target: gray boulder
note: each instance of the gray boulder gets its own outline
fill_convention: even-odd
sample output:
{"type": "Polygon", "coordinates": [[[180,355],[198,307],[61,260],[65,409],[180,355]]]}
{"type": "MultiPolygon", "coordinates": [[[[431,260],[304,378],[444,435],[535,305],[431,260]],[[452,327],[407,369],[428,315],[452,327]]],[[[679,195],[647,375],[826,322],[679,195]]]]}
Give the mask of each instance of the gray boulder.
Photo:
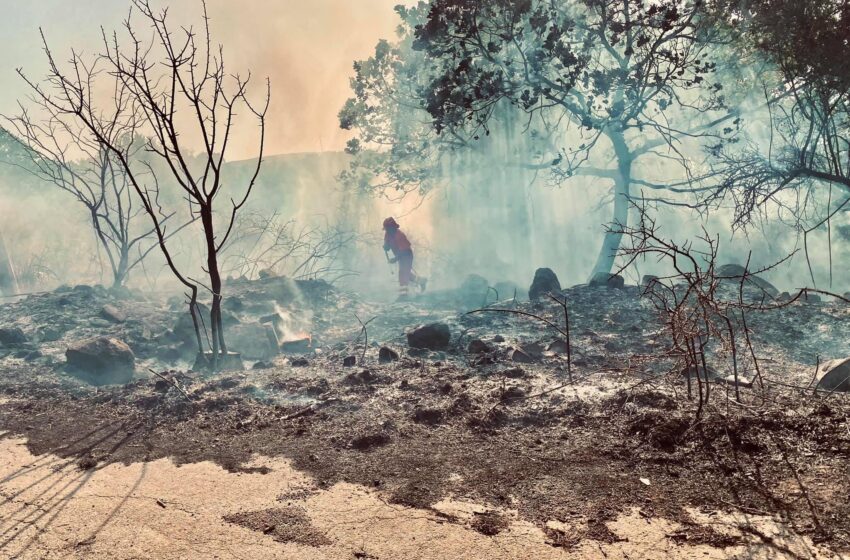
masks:
{"type": "Polygon", "coordinates": [[[233,325],[226,329],[226,340],[229,347],[237,351],[245,358],[256,360],[268,360],[279,353],[279,343],[273,325],[256,323],[242,323],[233,325]]]}
{"type": "Polygon", "coordinates": [[[850,392],[850,358],[831,360],[824,363],[819,367],[816,378],[817,382],[816,389],[820,391],[850,392]]]}
{"type": "Polygon", "coordinates": [[[0,328],[0,346],[16,346],[28,343],[29,342],[28,338],[22,329],[16,327],[12,328],[0,328]]]}
{"type": "Polygon", "coordinates": [[[100,337],[79,342],[68,348],[65,353],[70,372],[93,385],[120,384],[129,382],[132,378],[135,365],[135,357],[129,346],[120,340],[108,337],[100,337]]]}
{"type": "Polygon", "coordinates": [[[447,324],[443,323],[433,323],[428,325],[420,326],[407,333],[408,344],[413,348],[435,350],[439,350],[447,348],[449,344],[451,336],[450,330],[447,324]]]}
{"type": "Polygon", "coordinates": [[[110,322],[115,323],[124,323],[127,319],[127,314],[115,306],[109,304],[105,304],[101,311],[100,316],[110,322]]]}
{"type": "MultiPolygon", "coordinates": [[[[727,283],[740,283],[742,277],[746,274],[747,270],[744,266],[734,263],[730,263],[718,267],[715,274],[719,277],[723,277],[723,281],[727,283]]],[[[751,274],[747,278],[747,285],[756,288],[760,291],[765,292],[772,297],[776,297],[780,295],[780,291],[768,281],[751,274]]]]}
{"type": "Polygon", "coordinates": [[[534,278],[528,292],[529,299],[533,301],[541,298],[550,293],[556,293],[561,291],[561,285],[555,273],[549,268],[538,268],[535,273],[534,278]]]}
{"type": "Polygon", "coordinates": [[[590,278],[589,286],[606,287],[610,289],[623,288],[625,284],[624,278],[617,274],[613,274],[605,272],[597,272],[590,278]]]}

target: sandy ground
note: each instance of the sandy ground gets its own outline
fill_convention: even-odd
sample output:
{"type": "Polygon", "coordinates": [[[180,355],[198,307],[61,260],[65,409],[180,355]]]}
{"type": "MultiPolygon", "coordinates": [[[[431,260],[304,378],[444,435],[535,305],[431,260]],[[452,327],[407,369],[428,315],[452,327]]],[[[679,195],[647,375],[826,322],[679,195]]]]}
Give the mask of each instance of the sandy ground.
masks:
{"type": "MultiPolygon", "coordinates": [[[[661,519],[645,519],[637,509],[607,525],[620,540],[609,544],[586,540],[571,550],[549,546],[544,532],[506,512],[501,512],[514,520],[508,529],[490,537],[471,528],[471,519],[488,509],[482,505],[444,500],[428,511],[387,504],[377,492],[343,482],[320,491],[308,476],[294,470],[285,459],[256,458],[255,466],[271,469],[267,474],[230,473],[209,462],[177,466],[167,459],[129,465],[113,464],[83,472],[76,463],[52,455],[32,456],[21,438],[0,439],[0,558],[52,559],[56,558],[157,559],[209,558],[236,559],[478,559],[703,558],[836,558],[807,540],[786,532],[783,527],[767,517],[693,512],[694,521],[742,538],[745,544],[721,549],[676,542],[677,524],[661,519]],[[298,537],[282,543],[269,531],[253,530],[225,520],[225,516],[275,508],[302,511],[309,522],[298,537]]],[[[570,526],[552,521],[549,527],[569,533],[570,526]]]]}

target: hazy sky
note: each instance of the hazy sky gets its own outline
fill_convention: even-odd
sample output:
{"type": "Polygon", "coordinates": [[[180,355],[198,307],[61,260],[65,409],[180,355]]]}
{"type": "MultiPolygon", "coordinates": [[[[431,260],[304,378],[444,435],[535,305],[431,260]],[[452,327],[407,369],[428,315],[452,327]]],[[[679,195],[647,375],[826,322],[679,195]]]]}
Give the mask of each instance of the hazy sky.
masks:
{"type": "MultiPolygon", "coordinates": [[[[398,21],[393,8],[401,0],[207,0],[214,40],[223,43],[230,69],[251,70],[257,78],[269,75],[272,86],[272,104],[267,133],[267,154],[342,149],[348,136],[338,128],[336,114],[349,94],[348,80],[352,74],[352,61],[369,56],[378,38],[393,38],[398,21]]],[[[14,69],[21,66],[32,78],[44,75],[45,60],[37,29],[42,27],[58,59],[65,60],[71,46],[91,53],[99,50],[100,25],[109,30],[119,27],[127,12],[130,0],[38,0],[22,1],[0,0],[4,7],[0,28],[0,113],[8,114],[16,111],[16,99],[28,93],[14,69]]],[[[187,21],[190,16],[199,14],[200,0],[170,0],[175,21],[187,21]]],[[[232,153],[232,160],[251,156],[251,147],[247,145],[232,153]]],[[[155,5],[165,5],[165,0],[155,0],[155,5]]]]}

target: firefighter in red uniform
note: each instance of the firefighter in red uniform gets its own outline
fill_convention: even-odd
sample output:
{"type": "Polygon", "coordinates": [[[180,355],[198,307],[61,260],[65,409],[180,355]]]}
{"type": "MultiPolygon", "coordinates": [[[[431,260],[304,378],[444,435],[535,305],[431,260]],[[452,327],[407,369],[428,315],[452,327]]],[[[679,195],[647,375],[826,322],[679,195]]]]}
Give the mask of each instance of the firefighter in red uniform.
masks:
{"type": "Polygon", "coordinates": [[[383,221],[383,227],[385,232],[384,241],[384,252],[392,251],[394,257],[389,261],[392,263],[398,263],[398,277],[400,289],[400,295],[402,298],[408,296],[408,286],[412,283],[418,285],[421,290],[425,290],[427,279],[417,276],[413,271],[413,253],[411,244],[406,235],[401,231],[398,223],[391,217],[383,221]]]}

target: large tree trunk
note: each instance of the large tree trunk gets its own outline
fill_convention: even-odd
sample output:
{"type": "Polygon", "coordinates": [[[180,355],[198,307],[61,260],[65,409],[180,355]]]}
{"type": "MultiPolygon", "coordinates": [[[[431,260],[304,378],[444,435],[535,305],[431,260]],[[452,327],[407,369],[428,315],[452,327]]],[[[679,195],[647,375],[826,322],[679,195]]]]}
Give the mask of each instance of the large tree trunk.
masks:
{"type": "Polygon", "coordinates": [[[622,228],[628,225],[630,197],[631,170],[634,158],[629,150],[622,133],[618,131],[608,131],[606,133],[612,142],[617,160],[618,171],[614,181],[614,196],[613,217],[608,230],[605,232],[602,245],[590,277],[600,272],[611,273],[619,250],[623,235],[621,232],[622,228]]]}
{"type": "Polygon", "coordinates": [[[14,266],[6,246],[2,233],[0,231],[0,295],[9,295],[19,293],[19,288],[14,266]]]}

